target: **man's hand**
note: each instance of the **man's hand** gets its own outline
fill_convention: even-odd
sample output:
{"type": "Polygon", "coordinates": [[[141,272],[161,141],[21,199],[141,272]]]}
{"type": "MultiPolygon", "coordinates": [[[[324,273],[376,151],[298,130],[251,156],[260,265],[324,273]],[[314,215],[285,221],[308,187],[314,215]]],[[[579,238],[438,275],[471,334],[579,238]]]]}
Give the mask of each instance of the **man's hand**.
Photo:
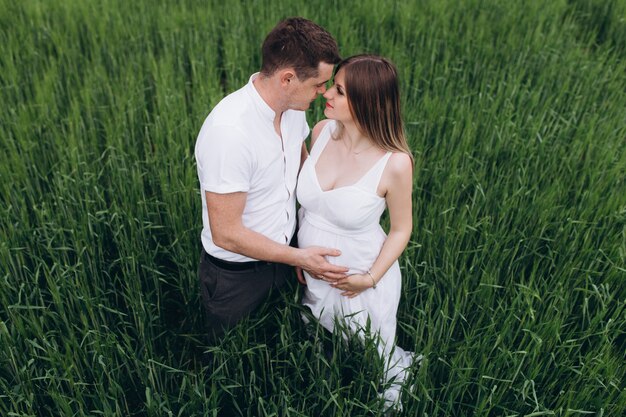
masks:
{"type": "Polygon", "coordinates": [[[330,282],[334,282],[339,279],[346,277],[347,267],[339,266],[331,264],[326,260],[325,256],[338,256],[342,253],[339,250],[313,246],[307,248],[301,249],[301,258],[298,266],[306,271],[314,278],[321,279],[330,282]]]}

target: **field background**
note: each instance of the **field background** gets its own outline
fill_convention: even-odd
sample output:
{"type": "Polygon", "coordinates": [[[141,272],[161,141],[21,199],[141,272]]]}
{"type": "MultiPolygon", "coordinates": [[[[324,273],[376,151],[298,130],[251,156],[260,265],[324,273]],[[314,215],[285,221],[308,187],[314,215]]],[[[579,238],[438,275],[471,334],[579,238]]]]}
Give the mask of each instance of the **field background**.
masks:
{"type": "MultiPolygon", "coordinates": [[[[404,398],[406,416],[625,416],[626,407],[626,1],[456,1],[306,0],[273,1],[135,0],[0,1],[0,416],[352,416],[379,415],[382,407],[376,396],[382,370],[371,346],[342,342],[316,328],[310,336],[300,320],[299,289],[295,283],[280,299],[234,329],[216,346],[206,344],[196,279],[201,208],[193,151],[196,134],[209,111],[224,95],[240,87],[260,65],[259,48],[265,34],[284,16],[301,15],[317,21],[335,35],[344,56],[364,52],[384,54],[398,65],[407,132],[416,158],[414,235],[401,259],[405,287],[399,311],[399,345],[425,355],[424,363],[412,373],[404,398]]],[[[321,118],[321,100],[307,113],[311,123],[321,118]]]]}

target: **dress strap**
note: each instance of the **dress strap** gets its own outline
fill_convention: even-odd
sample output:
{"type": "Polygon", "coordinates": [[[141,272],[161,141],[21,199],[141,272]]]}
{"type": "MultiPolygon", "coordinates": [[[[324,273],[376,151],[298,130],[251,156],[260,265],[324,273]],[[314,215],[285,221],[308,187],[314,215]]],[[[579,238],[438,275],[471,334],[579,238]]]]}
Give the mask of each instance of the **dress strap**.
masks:
{"type": "Polygon", "coordinates": [[[309,158],[311,158],[314,163],[316,163],[320,155],[331,137],[334,130],[335,124],[334,120],[331,120],[325,124],[317,138],[312,148],[311,147],[309,158]]]}
{"type": "Polygon", "coordinates": [[[388,152],[379,159],[361,181],[361,185],[366,189],[376,191],[385,168],[389,159],[393,153],[392,152],[388,152]]]}

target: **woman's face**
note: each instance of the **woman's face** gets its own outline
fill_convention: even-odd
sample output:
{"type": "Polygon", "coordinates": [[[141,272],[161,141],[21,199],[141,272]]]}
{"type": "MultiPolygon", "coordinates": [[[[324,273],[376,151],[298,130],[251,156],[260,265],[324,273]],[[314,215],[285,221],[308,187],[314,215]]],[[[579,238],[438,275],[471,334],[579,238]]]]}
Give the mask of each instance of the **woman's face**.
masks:
{"type": "Polygon", "coordinates": [[[346,93],[345,84],[345,72],[343,68],[336,73],[334,79],[334,83],[322,96],[327,100],[324,113],[327,118],[337,120],[343,122],[349,122],[353,120],[350,110],[346,93]]]}

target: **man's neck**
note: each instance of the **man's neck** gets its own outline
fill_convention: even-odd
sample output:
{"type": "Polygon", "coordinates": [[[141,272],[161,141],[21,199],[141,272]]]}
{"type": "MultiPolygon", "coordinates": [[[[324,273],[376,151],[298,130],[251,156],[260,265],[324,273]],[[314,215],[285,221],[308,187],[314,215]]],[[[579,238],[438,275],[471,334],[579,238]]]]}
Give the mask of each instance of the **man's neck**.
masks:
{"type": "Polygon", "coordinates": [[[267,77],[260,73],[253,81],[254,86],[261,97],[276,114],[278,118],[286,109],[280,97],[279,91],[279,87],[274,79],[267,77]]]}
{"type": "Polygon", "coordinates": [[[283,107],[277,93],[279,86],[275,85],[275,80],[270,77],[266,77],[261,72],[253,81],[253,85],[261,97],[271,109],[275,112],[274,123],[274,128],[277,134],[282,137],[280,126],[282,114],[287,109],[283,107]]]}

